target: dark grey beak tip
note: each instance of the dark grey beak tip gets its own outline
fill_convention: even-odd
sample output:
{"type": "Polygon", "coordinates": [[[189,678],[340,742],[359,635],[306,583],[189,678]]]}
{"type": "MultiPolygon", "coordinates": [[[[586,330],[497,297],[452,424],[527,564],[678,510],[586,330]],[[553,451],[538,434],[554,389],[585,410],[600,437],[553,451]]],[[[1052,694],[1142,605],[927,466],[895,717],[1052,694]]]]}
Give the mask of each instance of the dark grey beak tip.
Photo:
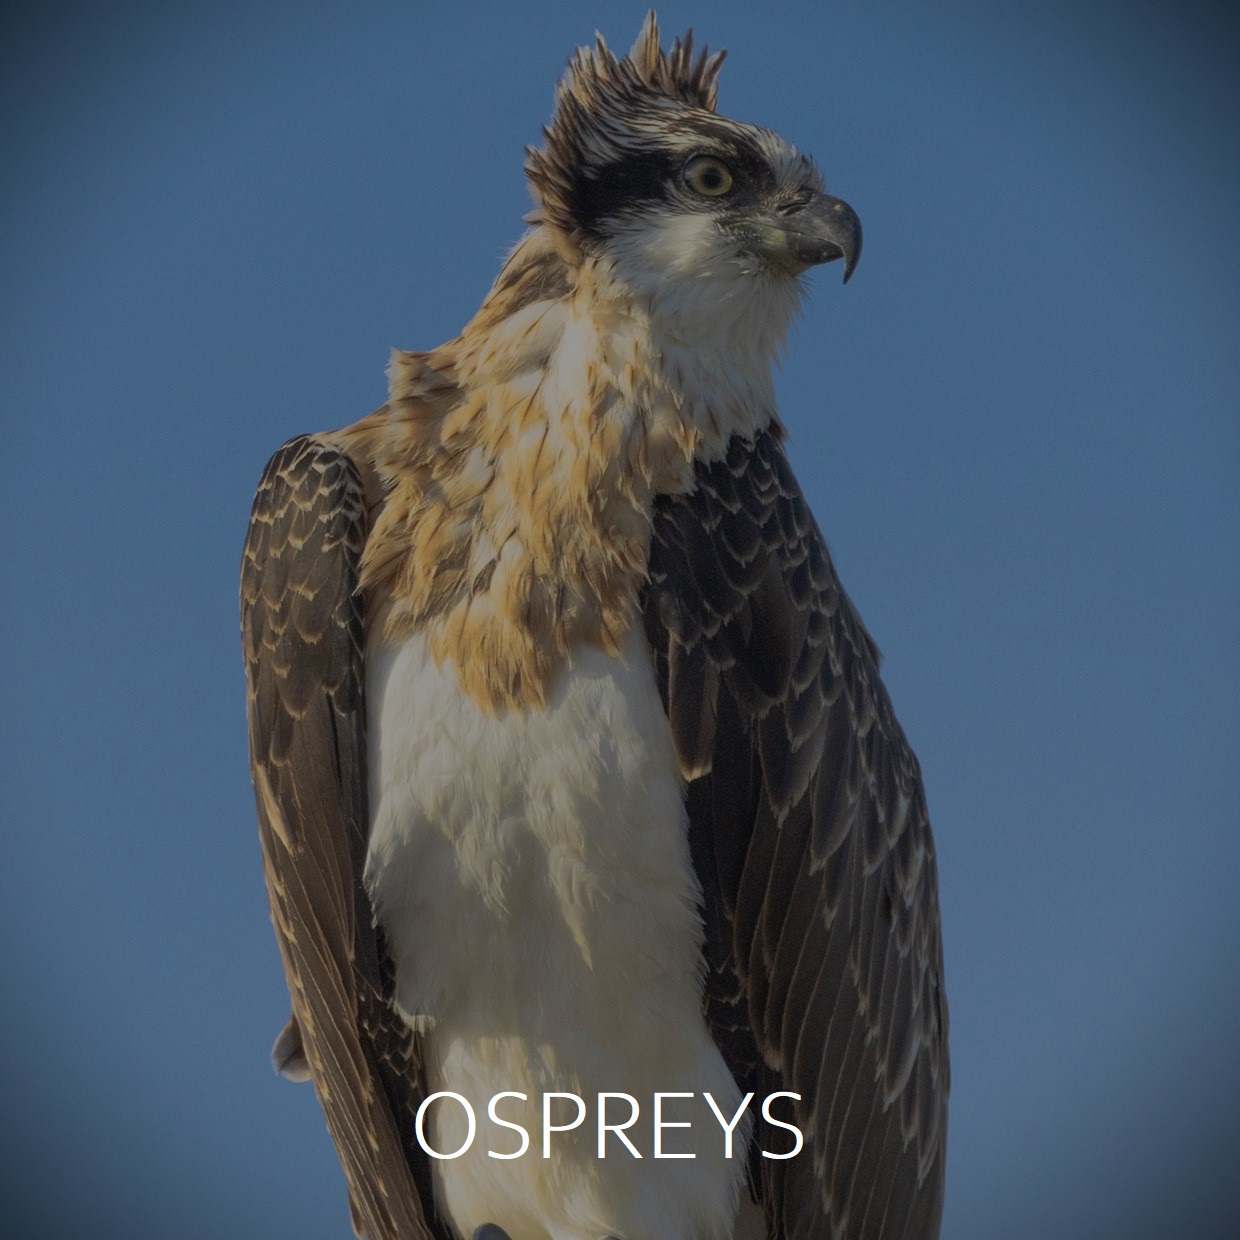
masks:
{"type": "Polygon", "coordinates": [[[854,210],[846,203],[838,199],[830,199],[832,217],[834,226],[832,239],[839,247],[840,255],[844,260],[843,283],[847,284],[856,268],[862,249],[862,229],[860,221],[854,210]]]}
{"type": "Polygon", "coordinates": [[[806,267],[843,259],[843,282],[847,283],[856,267],[862,249],[862,234],[860,222],[854,210],[841,200],[822,193],[784,224],[789,240],[789,250],[806,267]]]}

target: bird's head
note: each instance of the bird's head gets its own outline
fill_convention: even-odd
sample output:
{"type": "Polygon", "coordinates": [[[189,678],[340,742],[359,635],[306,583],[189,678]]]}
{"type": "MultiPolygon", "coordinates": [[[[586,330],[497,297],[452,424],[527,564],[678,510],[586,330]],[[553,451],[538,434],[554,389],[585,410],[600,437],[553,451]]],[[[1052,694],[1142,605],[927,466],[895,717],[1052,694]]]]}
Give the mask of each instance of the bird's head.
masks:
{"type": "Polygon", "coordinates": [[[845,281],[849,279],[861,249],[861,225],[849,205],[824,193],[822,180],[812,161],[770,130],[718,116],[715,110],[717,77],[724,53],[693,55],[691,34],[662,51],[655,14],[651,11],[628,57],[617,58],[599,38],[593,48],[578,49],[558,87],[555,110],[541,148],[529,148],[526,169],[538,207],[533,218],[556,231],[568,256],[604,260],[617,279],[650,302],[657,316],[673,330],[709,329],[722,316],[740,330],[762,324],[779,339],[799,300],[799,275],[810,266],[842,258],[845,281]]]}

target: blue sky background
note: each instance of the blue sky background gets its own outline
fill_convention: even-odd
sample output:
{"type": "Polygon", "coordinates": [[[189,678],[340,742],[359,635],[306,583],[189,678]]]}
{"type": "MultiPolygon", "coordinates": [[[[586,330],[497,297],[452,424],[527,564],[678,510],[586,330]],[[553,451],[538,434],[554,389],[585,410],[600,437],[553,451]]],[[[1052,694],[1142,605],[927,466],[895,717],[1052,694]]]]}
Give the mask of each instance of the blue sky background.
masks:
{"type": "MultiPolygon", "coordinates": [[[[847,290],[834,267],[817,272],[778,384],[794,461],[851,593],[885,651],[887,684],[924,767],[940,857],[954,1067],[945,1238],[1035,1240],[1229,1236],[1240,1223],[1240,286],[1237,41],[1222,6],[944,3],[672,4],[661,10],[665,32],[689,25],[732,52],[721,81],[722,111],[772,126],[812,153],[865,223],[865,254],[847,290]]],[[[246,761],[235,574],[252,490],[268,454],[292,433],[347,423],[381,402],[389,347],[426,347],[454,333],[483,295],[527,208],[521,148],[537,136],[566,56],[598,26],[616,47],[632,42],[645,5],[311,3],[9,7],[0,41],[0,377],[3,672],[0,898],[0,1211],[15,1236],[328,1240],[349,1235],[343,1184],[312,1093],[274,1078],[266,1054],[288,1008],[265,904],[246,761]]]]}

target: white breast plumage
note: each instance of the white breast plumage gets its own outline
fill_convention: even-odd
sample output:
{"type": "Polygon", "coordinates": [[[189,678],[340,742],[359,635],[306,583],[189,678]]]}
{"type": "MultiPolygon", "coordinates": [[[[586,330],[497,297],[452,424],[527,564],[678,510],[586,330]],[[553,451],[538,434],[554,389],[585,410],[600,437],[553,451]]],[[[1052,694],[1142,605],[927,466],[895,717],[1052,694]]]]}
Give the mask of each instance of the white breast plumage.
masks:
{"type": "MultiPolygon", "coordinates": [[[[372,829],[365,879],[396,964],[396,1003],[407,1019],[426,1031],[430,1090],[453,1091],[469,1099],[480,1122],[478,1138],[460,1158],[435,1163],[440,1205],[466,1237],[483,1221],[500,1220],[513,1239],[723,1240],[732,1235],[745,1143],[725,1162],[721,1130],[700,1100],[708,1090],[731,1117],[740,1095],[709,1033],[701,1011],[701,921],[687,839],[682,785],[647,646],[635,629],[620,660],[583,647],[561,672],[545,710],[488,715],[461,692],[452,667],[435,665],[421,636],[367,651],[372,829]],[[599,1092],[625,1092],[640,1100],[642,1119],[628,1133],[644,1156],[639,1162],[610,1137],[605,1176],[601,1176],[594,1110],[599,1092]],[[693,1128],[665,1134],[667,1147],[696,1158],[653,1159],[649,1111],[655,1091],[693,1093],[693,1128]],[[541,1097],[548,1092],[576,1093],[592,1111],[580,1129],[554,1136],[552,1160],[542,1158],[541,1097]],[[524,1093],[530,1100],[506,1099],[500,1113],[530,1131],[530,1149],[520,1158],[493,1158],[518,1146],[518,1133],[487,1126],[488,1101],[505,1090],[524,1093]]],[[[464,1111],[448,1099],[433,1105],[426,1130],[434,1149],[453,1151],[467,1138],[464,1111]]]]}

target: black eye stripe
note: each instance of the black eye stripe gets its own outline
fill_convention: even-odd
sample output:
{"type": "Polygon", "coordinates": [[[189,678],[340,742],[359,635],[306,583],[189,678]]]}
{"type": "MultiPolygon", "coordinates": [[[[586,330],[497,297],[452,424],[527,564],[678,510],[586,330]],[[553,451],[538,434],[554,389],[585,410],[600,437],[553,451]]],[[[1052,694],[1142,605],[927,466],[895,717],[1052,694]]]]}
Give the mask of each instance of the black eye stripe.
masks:
{"type": "Polygon", "coordinates": [[[708,140],[698,149],[671,151],[665,149],[626,156],[589,174],[581,170],[574,183],[570,199],[573,218],[585,232],[598,235],[606,231],[604,222],[626,214],[639,213],[644,205],[662,202],[685,202],[686,189],[682,177],[684,167],[693,157],[702,156],[718,160],[727,166],[735,179],[729,193],[713,198],[703,196],[697,200],[703,206],[712,202],[741,209],[775,187],[774,174],[765,159],[747,143],[733,143],[729,146],[715,145],[708,140]]]}
{"type": "Polygon", "coordinates": [[[737,183],[743,183],[749,188],[760,191],[774,188],[775,179],[771,169],[765,159],[753,152],[746,149],[740,149],[720,157],[729,166],[737,183]]]}
{"type": "Polygon", "coordinates": [[[669,183],[677,171],[677,160],[671,153],[661,151],[630,156],[597,170],[595,175],[580,174],[573,187],[572,202],[573,217],[586,231],[596,231],[600,221],[640,207],[642,203],[665,200],[669,194],[669,183]]]}

